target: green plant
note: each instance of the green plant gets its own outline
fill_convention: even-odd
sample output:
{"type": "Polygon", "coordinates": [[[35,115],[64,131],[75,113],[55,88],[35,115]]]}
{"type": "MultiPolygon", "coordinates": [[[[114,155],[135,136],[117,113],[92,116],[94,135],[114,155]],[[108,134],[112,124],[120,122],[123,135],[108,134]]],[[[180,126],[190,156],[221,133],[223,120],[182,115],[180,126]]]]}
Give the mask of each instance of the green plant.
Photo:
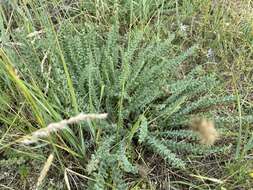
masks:
{"type": "MultiPolygon", "coordinates": [[[[196,4],[186,1],[181,4],[171,2],[147,0],[143,1],[108,2],[98,1],[83,3],[79,10],[85,10],[85,17],[75,11],[75,5],[71,6],[64,16],[69,15],[68,19],[64,19],[62,15],[61,2],[54,1],[44,6],[42,2],[31,2],[25,6],[20,6],[12,3],[15,11],[10,15],[6,14],[1,21],[3,47],[0,56],[1,89],[4,93],[0,95],[0,119],[3,124],[11,127],[15,124],[16,129],[24,135],[53,121],[57,121],[81,112],[106,112],[110,114],[107,121],[80,123],[77,127],[71,126],[58,135],[43,141],[51,145],[63,169],[69,166],[69,160],[77,164],[79,173],[90,176],[88,186],[92,189],[104,189],[108,188],[121,189],[127,188],[125,174],[137,175],[136,158],[133,150],[141,147],[146,151],[150,151],[158,154],[167,161],[170,166],[181,169],[185,168],[187,154],[209,154],[226,150],[225,146],[209,147],[196,144],[198,137],[187,128],[191,119],[196,116],[214,118],[219,125],[233,121],[237,122],[238,118],[234,117],[230,118],[217,117],[215,113],[215,106],[233,102],[234,96],[221,96],[216,94],[220,83],[216,80],[216,76],[208,73],[202,67],[189,64],[190,60],[199,60],[195,53],[199,48],[195,46],[186,48],[190,43],[180,43],[189,37],[184,34],[178,45],[178,36],[169,32],[163,20],[167,20],[166,14],[172,14],[190,6],[206,11],[196,4]],[[55,14],[58,7],[60,11],[55,14]]],[[[0,145],[6,144],[0,150],[9,145],[5,137],[0,140],[0,145]]],[[[252,121],[252,117],[239,117],[242,123],[246,120],[252,121]]],[[[188,9],[186,16],[193,14],[196,9],[188,9]]],[[[246,151],[252,146],[250,138],[246,151]]],[[[177,25],[182,21],[177,17],[177,25]]],[[[202,6],[207,4],[201,1],[202,6]]],[[[201,37],[197,31],[196,36],[201,37]]],[[[203,40],[199,39],[198,44],[203,40]]]]}
{"type": "MultiPolygon", "coordinates": [[[[174,36],[169,34],[165,41],[156,36],[147,39],[144,31],[134,30],[122,36],[116,23],[106,36],[101,36],[94,27],[89,27],[77,32],[69,25],[61,31],[59,41],[61,52],[64,57],[67,69],[75,91],[79,111],[86,112],[109,112],[108,124],[100,124],[92,123],[88,128],[83,126],[77,130],[68,130],[69,134],[63,138],[79,156],[86,154],[83,149],[88,150],[93,146],[96,150],[89,162],[87,171],[95,178],[95,183],[89,183],[96,189],[104,189],[104,185],[108,182],[121,189],[124,187],[124,172],[131,173],[136,173],[137,169],[127,158],[128,152],[133,146],[133,140],[137,139],[142,144],[160,155],[175,167],[184,168],[185,164],[179,153],[189,152],[198,154],[211,153],[222,150],[222,148],[207,149],[197,144],[191,145],[195,141],[184,142],[173,140],[173,136],[185,139],[185,130],[180,130],[185,128],[194,115],[210,115],[209,108],[218,104],[223,104],[234,100],[233,96],[225,97],[216,97],[214,92],[217,81],[213,75],[207,75],[200,66],[196,67],[184,74],[180,74],[180,66],[188,57],[193,55],[196,47],[192,47],[184,52],[175,51],[173,43],[174,36]],[[163,136],[165,132],[168,134],[167,138],[163,136]],[[81,141],[81,146],[77,144],[81,141]]],[[[14,59],[26,58],[25,64],[17,61],[13,61],[25,80],[38,85],[33,98],[42,98],[42,102],[46,98],[48,102],[62,108],[61,113],[75,113],[75,107],[69,106],[71,104],[66,81],[64,67],[59,63],[62,61],[61,54],[50,47],[43,47],[44,41],[40,40],[37,44],[31,46],[37,55],[41,49],[51,49],[47,55],[47,62],[37,66],[33,64],[34,60],[29,44],[19,48],[20,58],[13,53],[14,59]],[[44,94],[38,91],[48,85],[49,89],[44,94]]],[[[34,87],[30,88],[28,82],[26,85],[32,92],[34,87]]],[[[45,111],[41,111],[41,115],[45,115],[45,111]]],[[[189,132],[189,137],[195,135],[189,132]]],[[[135,159],[130,155],[130,160],[135,159]]]]}

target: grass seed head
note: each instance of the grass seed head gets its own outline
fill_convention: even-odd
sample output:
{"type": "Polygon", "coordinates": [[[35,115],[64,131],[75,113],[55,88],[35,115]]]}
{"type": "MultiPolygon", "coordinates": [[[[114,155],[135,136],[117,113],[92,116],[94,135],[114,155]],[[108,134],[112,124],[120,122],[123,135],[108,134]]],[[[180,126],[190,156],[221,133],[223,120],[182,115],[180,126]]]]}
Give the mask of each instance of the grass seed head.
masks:
{"type": "Polygon", "coordinates": [[[213,145],[218,138],[219,137],[218,133],[215,128],[214,122],[206,119],[200,118],[196,118],[192,120],[191,126],[192,130],[198,133],[199,133],[200,137],[200,143],[206,145],[213,145]]]}

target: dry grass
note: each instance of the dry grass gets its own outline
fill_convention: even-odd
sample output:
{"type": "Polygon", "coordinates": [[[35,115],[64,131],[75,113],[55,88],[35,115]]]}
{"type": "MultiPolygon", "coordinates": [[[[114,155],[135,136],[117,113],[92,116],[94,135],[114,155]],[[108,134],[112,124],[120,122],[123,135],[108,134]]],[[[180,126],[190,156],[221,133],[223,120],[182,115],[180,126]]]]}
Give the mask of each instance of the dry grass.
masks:
{"type": "Polygon", "coordinates": [[[84,114],[82,113],[78,115],[70,118],[66,120],[63,120],[59,122],[50,124],[45,128],[40,129],[34,132],[30,135],[23,138],[22,139],[20,142],[27,145],[34,143],[35,143],[40,139],[38,138],[43,138],[48,137],[51,133],[63,130],[69,125],[79,123],[82,121],[92,120],[99,119],[105,119],[107,116],[107,114],[84,114]]]}

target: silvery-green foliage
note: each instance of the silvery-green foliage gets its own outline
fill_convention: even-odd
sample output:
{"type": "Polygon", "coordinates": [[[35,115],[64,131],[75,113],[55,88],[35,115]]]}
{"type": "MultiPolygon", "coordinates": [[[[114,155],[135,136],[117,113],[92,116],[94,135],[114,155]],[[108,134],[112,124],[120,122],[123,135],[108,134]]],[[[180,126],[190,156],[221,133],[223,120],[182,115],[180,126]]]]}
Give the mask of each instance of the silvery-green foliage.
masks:
{"type": "MultiPolygon", "coordinates": [[[[101,126],[90,123],[84,126],[80,136],[85,137],[81,142],[89,151],[94,150],[89,157],[86,171],[94,180],[89,181],[89,189],[109,189],[108,182],[118,189],[124,189],[128,186],[124,179],[124,173],[130,173],[136,176],[138,172],[131,155],[131,149],[135,147],[133,141],[137,142],[142,146],[164,158],[172,167],[183,168],[187,165],[182,153],[187,152],[198,154],[208,154],[223,150],[222,148],[208,149],[195,143],[198,139],[195,134],[185,128],[194,116],[203,116],[212,117],[211,107],[221,104],[228,103],[234,100],[233,96],[221,97],[214,94],[215,90],[218,83],[215,76],[205,73],[201,66],[190,69],[181,74],[180,68],[195,52],[197,45],[180,52],[173,44],[174,35],[170,34],[163,40],[156,36],[147,38],[144,31],[135,29],[127,33],[121,33],[118,25],[116,24],[105,34],[91,26],[73,30],[66,25],[59,32],[59,44],[73,84],[79,111],[86,112],[105,112],[109,114],[107,124],[101,123],[101,126]]],[[[46,98],[61,108],[62,113],[73,113],[70,96],[68,92],[66,77],[59,52],[55,51],[53,42],[49,37],[47,43],[38,43],[31,47],[29,44],[20,50],[20,55],[25,58],[25,64],[21,62],[17,65],[26,81],[36,81],[38,86],[42,89],[49,85],[48,90],[45,94],[46,98]],[[44,65],[32,63],[41,63],[46,51],[49,50],[44,65]],[[43,65],[43,73],[41,70],[43,65]]],[[[79,151],[80,145],[74,140],[71,145],[79,151]]],[[[75,131],[71,134],[74,136],[75,131]]]]}

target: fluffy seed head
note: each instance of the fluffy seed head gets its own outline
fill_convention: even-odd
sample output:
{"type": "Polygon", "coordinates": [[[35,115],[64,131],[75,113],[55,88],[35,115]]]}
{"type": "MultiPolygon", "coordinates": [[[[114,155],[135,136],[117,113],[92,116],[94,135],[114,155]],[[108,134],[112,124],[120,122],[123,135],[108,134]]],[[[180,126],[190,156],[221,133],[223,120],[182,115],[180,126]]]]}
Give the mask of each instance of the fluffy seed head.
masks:
{"type": "Polygon", "coordinates": [[[196,118],[192,120],[191,126],[192,130],[198,132],[200,136],[200,143],[206,145],[213,145],[218,138],[219,137],[218,133],[215,128],[214,122],[206,119],[204,119],[196,118]]]}
{"type": "Polygon", "coordinates": [[[64,129],[68,126],[67,125],[78,123],[79,123],[82,121],[87,121],[97,119],[104,119],[108,116],[107,115],[106,113],[100,114],[88,114],[80,113],[79,115],[69,118],[70,119],[59,121],[61,122],[53,123],[49,124],[47,127],[40,129],[34,132],[30,135],[29,136],[25,136],[21,141],[22,144],[26,144],[27,145],[37,142],[39,138],[48,137],[51,133],[63,130],[64,129]]]}

